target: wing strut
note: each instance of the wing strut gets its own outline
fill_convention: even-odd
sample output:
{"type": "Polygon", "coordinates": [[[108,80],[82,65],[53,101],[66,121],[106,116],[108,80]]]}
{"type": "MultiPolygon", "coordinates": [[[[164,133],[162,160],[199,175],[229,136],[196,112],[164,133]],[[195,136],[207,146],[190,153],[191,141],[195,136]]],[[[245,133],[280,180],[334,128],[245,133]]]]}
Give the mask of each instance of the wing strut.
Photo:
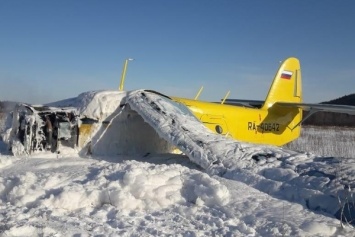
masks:
{"type": "Polygon", "coordinates": [[[300,125],[311,116],[315,113],[320,111],[322,110],[315,109],[311,109],[307,115],[308,116],[303,117],[301,121],[294,126],[291,130],[291,131],[293,130],[300,125]]]}
{"type": "Polygon", "coordinates": [[[225,101],[228,97],[230,93],[230,91],[228,91],[221,103],[222,104],[224,104],[225,101]]]}
{"type": "Polygon", "coordinates": [[[201,93],[204,87],[202,85],[195,97],[194,100],[197,100],[201,93]]]}

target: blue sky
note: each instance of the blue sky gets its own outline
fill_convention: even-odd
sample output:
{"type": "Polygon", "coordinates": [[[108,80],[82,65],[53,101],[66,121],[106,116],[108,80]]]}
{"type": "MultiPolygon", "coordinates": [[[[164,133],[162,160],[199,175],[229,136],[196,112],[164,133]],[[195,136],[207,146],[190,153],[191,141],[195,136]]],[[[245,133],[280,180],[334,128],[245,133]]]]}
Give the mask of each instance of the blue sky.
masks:
{"type": "Polygon", "coordinates": [[[153,89],[169,95],[194,97],[201,85],[205,88],[200,98],[206,100],[220,100],[229,89],[231,98],[254,99],[264,99],[280,61],[291,56],[297,57],[301,60],[304,98],[304,102],[318,102],[335,98],[348,94],[355,93],[355,1],[349,0],[336,1],[322,0],[295,1],[269,0],[214,0],[190,0],[68,1],[5,1],[0,1],[0,100],[13,100],[34,103],[43,103],[73,97],[84,91],[103,89],[117,89],[121,75],[124,60],[129,57],[136,59],[128,64],[125,89],[129,90],[142,88],[153,89]]]}

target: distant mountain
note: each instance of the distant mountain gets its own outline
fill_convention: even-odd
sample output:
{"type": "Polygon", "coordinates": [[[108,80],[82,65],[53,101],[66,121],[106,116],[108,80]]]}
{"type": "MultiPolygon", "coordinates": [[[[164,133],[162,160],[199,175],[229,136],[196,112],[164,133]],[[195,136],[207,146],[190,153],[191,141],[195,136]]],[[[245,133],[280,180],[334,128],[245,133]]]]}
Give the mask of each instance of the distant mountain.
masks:
{"type": "Polygon", "coordinates": [[[323,104],[330,104],[347,105],[351,105],[355,106],[355,92],[354,94],[346,95],[336,99],[320,103],[323,104]]]}
{"type": "MultiPolygon", "coordinates": [[[[302,123],[305,125],[326,126],[334,126],[351,127],[355,127],[355,116],[353,115],[344,114],[338,113],[322,112],[318,112],[313,115],[305,121],[302,123]]],[[[351,95],[346,95],[336,99],[320,103],[323,104],[349,105],[354,106],[355,106],[355,94],[349,94],[351,95]]],[[[308,112],[304,111],[304,116],[307,116],[308,112]]]]}

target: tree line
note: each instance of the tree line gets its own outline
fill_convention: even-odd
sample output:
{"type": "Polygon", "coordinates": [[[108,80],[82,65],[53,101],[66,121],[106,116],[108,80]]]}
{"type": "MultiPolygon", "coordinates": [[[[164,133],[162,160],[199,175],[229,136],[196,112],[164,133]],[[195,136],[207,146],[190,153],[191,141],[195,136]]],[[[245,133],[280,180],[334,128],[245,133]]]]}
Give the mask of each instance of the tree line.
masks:
{"type": "MultiPolygon", "coordinates": [[[[321,112],[317,112],[310,117],[305,121],[303,123],[304,125],[325,126],[334,126],[351,127],[355,127],[355,115],[351,115],[339,113],[321,112]]],[[[348,105],[355,106],[355,94],[350,94],[336,99],[320,103],[323,104],[327,104],[348,105]]],[[[303,117],[307,116],[309,112],[305,111],[303,111],[303,117]]]]}

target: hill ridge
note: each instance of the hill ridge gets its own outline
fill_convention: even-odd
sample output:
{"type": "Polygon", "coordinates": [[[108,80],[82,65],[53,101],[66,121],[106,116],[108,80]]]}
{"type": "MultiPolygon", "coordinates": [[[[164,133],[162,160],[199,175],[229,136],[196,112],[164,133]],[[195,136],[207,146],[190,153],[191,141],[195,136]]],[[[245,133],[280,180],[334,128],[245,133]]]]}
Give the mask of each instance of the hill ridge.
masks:
{"type": "Polygon", "coordinates": [[[343,96],[329,101],[321,102],[321,104],[330,104],[347,105],[351,105],[355,106],[355,93],[347,95],[345,95],[343,96]]]}

